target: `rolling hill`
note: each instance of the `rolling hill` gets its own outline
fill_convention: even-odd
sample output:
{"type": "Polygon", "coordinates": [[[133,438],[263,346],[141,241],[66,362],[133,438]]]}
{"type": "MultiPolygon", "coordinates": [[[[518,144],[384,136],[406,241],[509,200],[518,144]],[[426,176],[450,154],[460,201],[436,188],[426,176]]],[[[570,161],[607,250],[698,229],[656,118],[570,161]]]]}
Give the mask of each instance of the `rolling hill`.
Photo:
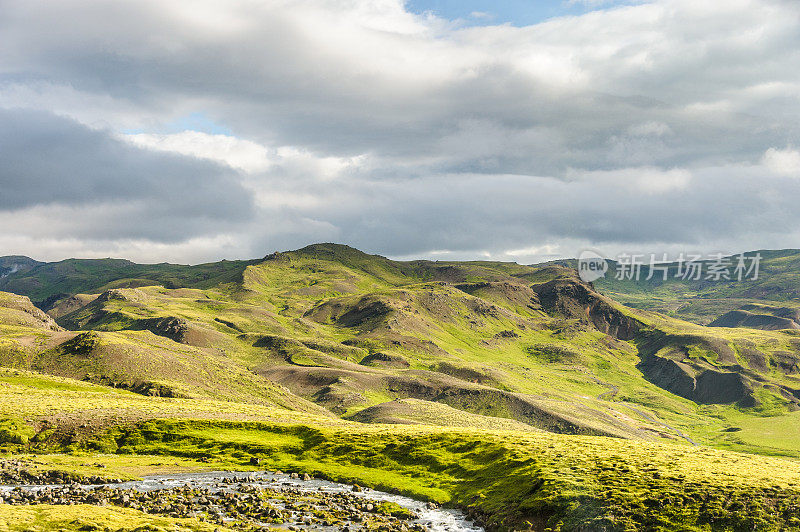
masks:
{"type": "MultiPolygon", "coordinates": [[[[603,523],[610,530],[643,522],[653,516],[686,511],[681,521],[699,527],[716,519],[734,519],[729,508],[712,519],[698,500],[685,500],[661,511],[621,511],[627,500],[614,487],[607,494],[592,485],[630,481],[659,484],[651,474],[686,475],[685,466],[662,464],[650,473],[613,466],[580,472],[572,499],[552,499],[556,485],[575,475],[555,472],[579,465],[563,451],[573,445],[626,459],[645,449],[688,457],[710,452],[721,460],[741,460],[739,481],[743,499],[767,497],[748,476],[761,458],[732,451],[778,456],[775,467],[800,472],[800,387],[800,332],[793,326],[793,291],[779,292],[800,274],[800,252],[767,253],[759,287],[615,283],[612,278],[592,285],[582,282],[568,263],[527,266],[494,262],[394,261],[337,244],[319,244],[250,261],[229,261],[198,266],[140,265],[121,260],[73,260],[51,263],[0,258],[0,264],[28,264],[0,278],[0,365],[6,368],[5,401],[26,389],[35,398],[20,416],[9,404],[2,408],[17,431],[33,433],[19,450],[86,449],[143,454],[179,452],[141,438],[132,446],[122,444],[135,427],[155,421],[176,440],[191,432],[189,456],[202,439],[215,450],[208,457],[231,462],[255,453],[250,447],[225,447],[203,423],[229,423],[239,442],[269,440],[272,428],[246,428],[253,422],[316,427],[320,435],[305,450],[303,466],[340,478],[369,483],[376,471],[406,471],[386,446],[412,441],[432,461],[427,439],[445,438],[458,460],[475,460],[457,446],[461,437],[465,449],[490,446],[510,479],[528,468],[516,469],[521,441],[557,454],[544,477],[531,471],[531,493],[518,499],[531,503],[500,511],[511,490],[489,481],[490,460],[472,473],[443,469],[429,462],[416,485],[403,478],[388,486],[475,509],[495,529],[520,526],[527,520],[535,530],[561,522],[565,530],[579,530],[579,520],[603,523]],[[375,436],[374,458],[360,476],[348,477],[331,465],[337,442],[380,432],[394,426],[398,441],[375,436]],[[706,316],[726,314],[712,327],[680,319],[705,304],[706,316]],[[459,482],[441,484],[445,471],[459,482]],[[77,400],[90,392],[98,401],[77,400]]],[[[302,459],[270,451],[274,467],[302,459]]],[[[712,469],[690,481],[716,486],[712,469]]],[[[791,497],[800,487],[788,484],[780,488],[791,497]]],[[[763,517],[770,526],[789,521],[763,517]]]]}

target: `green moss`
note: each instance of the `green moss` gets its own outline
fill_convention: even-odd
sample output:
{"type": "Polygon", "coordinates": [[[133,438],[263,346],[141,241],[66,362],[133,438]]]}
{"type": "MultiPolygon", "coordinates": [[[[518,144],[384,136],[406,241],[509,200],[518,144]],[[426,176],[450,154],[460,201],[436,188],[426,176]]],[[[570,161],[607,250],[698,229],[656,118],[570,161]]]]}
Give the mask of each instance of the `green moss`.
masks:
{"type": "Polygon", "coordinates": [[[408,509],[401,506],[399,504],[387,501],[379,504],[375,507],[375,512],[382,515],[388,515],[399,518],[408,519],[413,516],[413,512],[408,509]]]}
{"type": "Polygon", "coordinates": [[[215,532],[213,531],[226,532],[231,529],[201,522],[195,519],[177,519],[148,515],[142,512],[120,508],[83,505],[67,506],[38,505],[30,506],[20,506],[0,505],[0,529],[10,532],[77,532],[96,531],[133,532],[215,532]]]}
{"type": "Polygon", "coordinates": [[[23,445],[28,444],[31,439],[36,435],[36,431],[29,425],[20,419],[16,418],[5,418],[0,420],[0,444],[12,444],[23,445]]]}
{"type": "Polygon", "coordinates": [[[64,353],[72,355],[84,356],[88,356],[100,342],[100,338],[98,334],[90,331],[91,332],[82,333],[77,335],[73,338],[62,344],[61,347],[64,353]]]}
{"type": "Polygon", "coordinates": [[[582,362],[583,360],[581,353],[571,346],[550,343],[548,344],[536,344],[525,346],[523,348],[528,355],[540,361],[547,363],[552,363],[573,364],[582,362]]]}

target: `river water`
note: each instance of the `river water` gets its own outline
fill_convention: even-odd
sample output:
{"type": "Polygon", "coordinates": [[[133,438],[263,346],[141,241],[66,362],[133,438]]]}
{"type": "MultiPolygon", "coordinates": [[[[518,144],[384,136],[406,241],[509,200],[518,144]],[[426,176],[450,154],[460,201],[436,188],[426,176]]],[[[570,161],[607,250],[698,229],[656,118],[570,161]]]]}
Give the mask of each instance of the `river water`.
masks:
{"type": "MultiPolygon", "coordinates": [[[[414,512],[418,518],[408,522],[420,525],[431,532],[484,532],[482,528],[472,522],[459,510],[431,506],[426,503],[402,496],[364,488],[355,493],[352,486],[318,479],[306,480],[292,478],[288,475],[268,472],[249,473],[216,471],[212,472],[178,474],[166,476],[149,476],[140,481],[129,481],[105,486],[115,489],[130,489],[138,491],[168,490],[188,486],[192,488],[208,489],[214,492],[234,492],[242,487],[277,490],[291,490],[311,494],[346,493],[371,502],[393,502],[414,512]]],[[[314,524],[304,525],[295,521],[291,526],[301,529],[312,530],[326,530],[329,528],[314,524]]],[[[34,492],[45,489],[57,489],[63,486],[23,486],[22,490],[34,492]]],[[[7,493],[19,486],[0,486],[0,492],[7,493]]],[[[81,485],[81,489],[90,490],[95,489],[99,486],[81,485]]],[[[281,525],[272,524],[271,527],[281,528],[281,525]]],[[[330,527],[330,530],[340,530],[339,527],[330,527]]]]}

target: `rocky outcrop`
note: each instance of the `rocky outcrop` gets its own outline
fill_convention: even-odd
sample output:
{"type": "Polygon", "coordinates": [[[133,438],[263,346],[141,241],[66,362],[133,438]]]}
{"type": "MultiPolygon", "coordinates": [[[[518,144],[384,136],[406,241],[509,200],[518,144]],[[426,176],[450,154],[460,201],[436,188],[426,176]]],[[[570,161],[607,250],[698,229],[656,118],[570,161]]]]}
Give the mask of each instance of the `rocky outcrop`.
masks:
{"type": "Polygon", "coordinates": [[[702,404],[725,404],[738,403],[742,406],[753,406],[753,388],[751,379],[739,372],[702,368],[653,354],[646,357],[638,366],[642,371],[646,378],[660,387],[680,396],[702,404]]]}
{"type": "Polygon", "coordinates": [[[616,307],[607,299],[595,291],[588,285],[578,280],[570,278],[558,278],[545,283],[533,285],[532,289],[537,295],[543,309],[550,315],[579,320],[592,326],[598,330],[621,340],[632,340],[643,326],[639,321],[627,315],[616,307]]]}
{"type": "Polygon", "coordinates": [[[189,327],[188,322],[183,318],[169,317],[142,319],[136,321],[130,328],[132,330],[147,330],[159,336],[165,337],[177,342],[185,342],[189,327]]]}
{"type": "Polygon", "coordinates": [[[0,292],[0,321],[8,325],[18,325],[55,331],[62,330],[50,316],[35,306],[33,304],[28,297],[10,293],[0,292]]]}

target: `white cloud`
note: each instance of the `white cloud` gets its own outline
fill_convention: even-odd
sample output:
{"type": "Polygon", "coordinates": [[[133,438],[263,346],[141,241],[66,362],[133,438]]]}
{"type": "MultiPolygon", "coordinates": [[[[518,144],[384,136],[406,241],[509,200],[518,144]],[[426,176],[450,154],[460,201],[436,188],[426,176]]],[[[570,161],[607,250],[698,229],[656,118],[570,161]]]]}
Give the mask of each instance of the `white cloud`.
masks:
{"type": "Polygon", "coordinates": [[[570,174],[571,178],[588,185],[590,184],[606,188],[615,192],[633,196],[642,195],[661,195],[666,193],[687,190],[692,180],[692,174],[685,169],[675,169],[663,170],[652,167],[634,167],[605,171],[596,171],[584,172],[572,170],[570,174]]]}
{"type": "Polygon", "coordinates": [[[470,13],[470,17],[474,19],[483,20],[485,21],[494,19],[495,17],[494,15],[488,12],[478,11],[474,11],[470,13]]]}
{"type": "Polygon", "coordinates": [[[123,140],[127,141],[137,146],[162,151],[173,152],[219,162],[248,173],[253,173],[267,170],[271,165],[269,149],[257,143],[225,135],[214,135],[196,131],[184,131],[176,134],[128,134],[118,136],[123,140]]]}
{"type": "Polygon", "coordinates": [[[790,177],[796,177],[800,178],[800,152],[792,149],[786,149],[782,150],[774,148],[769,148],[765,153],[761,162],[770,170],[779,175],[790,177]]]}

